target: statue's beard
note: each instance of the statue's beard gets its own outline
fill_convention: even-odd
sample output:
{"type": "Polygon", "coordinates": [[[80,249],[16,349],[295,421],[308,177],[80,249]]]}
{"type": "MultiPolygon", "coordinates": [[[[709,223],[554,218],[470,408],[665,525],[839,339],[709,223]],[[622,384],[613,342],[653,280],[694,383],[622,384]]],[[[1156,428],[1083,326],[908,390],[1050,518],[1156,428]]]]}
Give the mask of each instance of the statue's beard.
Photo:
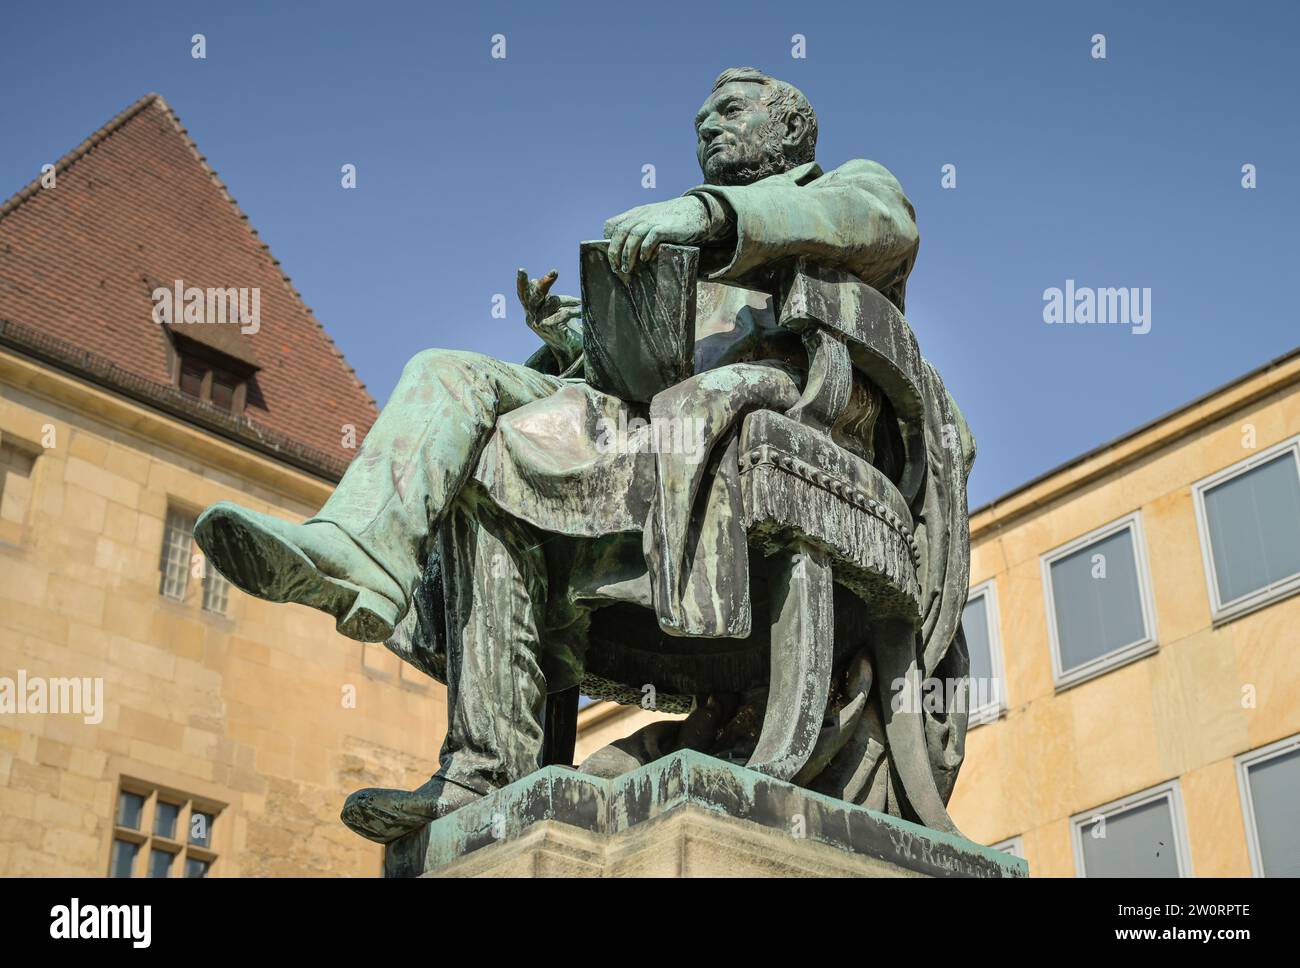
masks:
{"type": "Polygon", "coordinates": [[[747,185],[769,176],[787,171],[794,166],[787,159],[780,139],[777,135],[779,124],[771,124],[762,133],[757,146],[747,145],[745,153],[739,157],[725,157],[721,154],[704,159],[703,172],[706,183],[724,186],[735,185],[747,185]]]}

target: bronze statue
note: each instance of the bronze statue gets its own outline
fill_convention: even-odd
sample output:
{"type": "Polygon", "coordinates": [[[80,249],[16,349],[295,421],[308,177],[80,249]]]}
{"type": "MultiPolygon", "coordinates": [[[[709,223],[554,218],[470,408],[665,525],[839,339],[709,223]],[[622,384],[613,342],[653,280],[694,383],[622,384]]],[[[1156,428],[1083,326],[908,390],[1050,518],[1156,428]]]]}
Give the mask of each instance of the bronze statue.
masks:
{"type": "Polygon", "coordinates": [[[857,159],[825,173],[814,160],[817,119],[801,91],[749,67],[723,71],[694,121],[704,183],[679,198],[637,207],[606,222],[603,241],[582,246],[583,297],[551,296],[555,274],[517,281],[529,325],[546,344],[522,366],[460,351],[428,350],[414,357],[336,490],[314,517],[297,525],[223,502],[199,518],[195,538],[219,571],[250,595],[325,609],[345,636],[381,642],[449,687],[449,728],[438,773],[417,791],[363,790],[349,797],[342,819],[363,836],[385,843],[547,764],[570,762],[578,693],[690,714],[682,721],[657,723],[593,755],[582,770],[612,776],[678,749],[692,748],[831,795],[951,831],[945,806],[962,759],[965,712],[922,708],[923,679],[966,680],[968,661],[959,624],[969,579],[965,484],[975,450],[969,429],[903,318],[905,286],[919,246],[913,211],[895,178],[878,163],[857,159]]]}

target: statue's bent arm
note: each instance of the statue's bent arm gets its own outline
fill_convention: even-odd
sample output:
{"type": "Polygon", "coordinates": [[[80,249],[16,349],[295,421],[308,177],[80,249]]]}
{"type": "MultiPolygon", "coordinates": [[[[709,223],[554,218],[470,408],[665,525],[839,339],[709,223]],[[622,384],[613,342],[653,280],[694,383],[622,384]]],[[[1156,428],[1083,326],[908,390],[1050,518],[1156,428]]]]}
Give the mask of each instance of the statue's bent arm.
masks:
{"type": "Polygon", "coordinates": [[[905,279],[916,257],[920,241],[913,210],[895,176],[877,162],[856,159],[819,177],[816,165],[809,165],[747,185],[706,185],[692,190],[692,194],[709,194],[725,202],[735,217],[735,245],[728,264],[709,273],[710,280],[741,282],[756,269],[796,256],[845,269],[887,295],[905,279]]]}

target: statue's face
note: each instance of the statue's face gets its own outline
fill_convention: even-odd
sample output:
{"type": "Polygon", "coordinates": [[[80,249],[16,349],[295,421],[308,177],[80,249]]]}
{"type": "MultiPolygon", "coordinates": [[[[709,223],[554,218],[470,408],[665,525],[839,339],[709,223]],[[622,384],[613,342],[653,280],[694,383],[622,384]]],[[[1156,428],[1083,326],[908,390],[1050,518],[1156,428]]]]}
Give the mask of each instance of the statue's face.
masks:
{"type": "Polygon", "coordinates": [[[710,96],[696,116],[697,155],[706,183],[723,185],[748,184],[781,168],[773,166],[773,156],[781,155],[781,142],[764,99],[767,88],[758,82],[734,81],[722,86],[710,96]]]}

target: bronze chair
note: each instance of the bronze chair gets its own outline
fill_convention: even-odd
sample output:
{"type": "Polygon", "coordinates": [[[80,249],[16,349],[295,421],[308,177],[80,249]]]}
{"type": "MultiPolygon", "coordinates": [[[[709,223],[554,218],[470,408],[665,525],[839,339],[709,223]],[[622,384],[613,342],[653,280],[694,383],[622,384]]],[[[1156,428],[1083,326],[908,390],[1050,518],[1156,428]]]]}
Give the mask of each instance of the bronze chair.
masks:
{"type": "MultiPolygon", "coordinates": [[[[755,577],[765,576],[765,596],[754,590],[755,632],[745,640],[684,640],[662,634],[621,606],[599,610],[593,618],[584,691],[593,696],[635,703],[641,682],[658,683],[657,709],[686,711],[692,697],[766,690],[758,734],[745,765],[779,779],[792,780],[852,801],[863,798],[886,740],[884,728],[898,720],[869,697],[873,678],[907,677],[911,649],[885,649],[880,661],[871,653],[867,638],[909,639],[921,620],[920,581],[921,552],[914,537],[911,508],[926,474],[921,355],[907,321],[885,297],[845,272],[799,262],[779,279],[772,297],[779,324],[801,333],[810,364],[802,398],[784,414],[762,409],[745,417],[738,441],[744,523],[753,553],[755,577]],[[671,669],[657,659],[673,654],[671,669]]],[[[557,707],[547,726],[558,735],[565,734],[569,710],[557,707]]],[[[907,732],[896,740],[923,744],[918,718],[911,721],[907,732]]],[[[550,754],[567,763],[563,743],[550,754]]]]}
{"type": "MultiPolygon", "coordinates": [[[[922,588],[925,548],[915,539],[913,513],[928,473],[924,363],[907,320],[883,295],[845,272],[800,261],[773,280],[773,304],[778,324],[801,334],[809,365],[802,397],[784,413],[763,409],[746,415],[736,440],[743,522],[749,540],[753,631],[746,639],[699,639],[666,635],[646,608],[617,601],[592,612],[582,684],[547,698],[542,765],[572,763],[579,693],[627,704],[641,703],[643,683],[655,683],[657,711],[691,714],[684,723],[656,724],[640,739],[639,763],[705,737],[702,750],[783,780],[876,809],[903,802],[903,812],[932,826],[951,826],[929,767],[920,698],[922,663],[915,644],[923,616],[922,588]],[[690,725],[698,718],[710,719],[703,731],[690,725]]],[[[620,762],[589,764],[591,772],[625,769],[639,761],[631,752],[620,762]]],[[[965,643],[957,632],[957,665],[964,676],[965,643]]],[[[440,669],[403,655],[440,679],[440,669]]]]}

